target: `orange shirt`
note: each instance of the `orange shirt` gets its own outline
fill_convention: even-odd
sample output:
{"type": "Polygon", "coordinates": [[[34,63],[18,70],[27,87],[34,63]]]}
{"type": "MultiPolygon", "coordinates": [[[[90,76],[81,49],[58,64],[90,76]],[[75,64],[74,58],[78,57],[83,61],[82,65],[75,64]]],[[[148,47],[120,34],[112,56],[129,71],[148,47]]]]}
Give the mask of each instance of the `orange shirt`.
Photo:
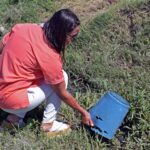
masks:
{"type": "Polygon", "coordinates": [[[1,56],[0,54],[0,108],[15,109],[26,108],[29,104],[27,93],[27,89],[32,86],[38,86],[44,79],[46,83],[51,84],[57,84],[65,80],[64,79],[62,69],[62,63],[60,55],[52,48],[50,48],[44,39],[44,36],[42,28],[36,24],[26,24],[18,24],[13,27],[9,33],[4,36],[2,41],[4,45],[3,51],[1,56]]]}

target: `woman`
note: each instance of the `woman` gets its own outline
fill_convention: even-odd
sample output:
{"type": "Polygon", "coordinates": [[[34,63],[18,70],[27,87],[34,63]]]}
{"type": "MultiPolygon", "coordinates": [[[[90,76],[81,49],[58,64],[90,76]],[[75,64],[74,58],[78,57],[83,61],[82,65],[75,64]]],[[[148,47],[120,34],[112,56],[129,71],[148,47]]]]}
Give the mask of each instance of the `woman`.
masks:
{"type": "MultiPolygon", "coordinates": [[[[62,9],[54,14],[42,27],[36,24],[18,24],[13,27],[10,32],[5,35],[0,43],[0,49],[2,53],[0,56],[0,108],[11,114],[9,114],[6,120],[13,125],[22,126],[24,117],[27,112],[33,109],[46,99],[46,107],[44,111],[42,124],[41,125],[41,130],[48,133],[50,135],[55,133],[58,134],[63,131],[70,129],[70,125],[56,120],[56,115],[58,112],[62,101],[63,101],[70,106],[76,110],[82,115],[82,119],[83,123],[89,126],[94,126],[89,113],[82,107],[78,103],[72,95],[66,90],[67,84],[67,74],[63,70],[62,65],[65,52],[65,47],[72,42],[77,35],[80,29],[80,22],[76,15],[72,11],[68,9],[62,9]]],[[[2,126],[4,126],[4,122],[2,126]]]]}

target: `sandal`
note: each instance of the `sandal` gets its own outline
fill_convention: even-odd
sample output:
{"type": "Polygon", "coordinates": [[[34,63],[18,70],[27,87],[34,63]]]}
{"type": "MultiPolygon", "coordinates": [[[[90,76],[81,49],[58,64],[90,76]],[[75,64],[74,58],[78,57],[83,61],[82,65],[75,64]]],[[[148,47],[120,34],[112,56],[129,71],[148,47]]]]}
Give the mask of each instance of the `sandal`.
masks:
{"type": "Polygon", "coordinates": [[[58,136],[56,137],[60,136],[67,135],[71,132],[71,128],[70,125],[63,122],[61,122],[54,120],[56,121],[53,121],[52,125],[46,132],[45,130],[45,134],[49,137],[55,137],[58,136]]]}
{"type": "Polygon", "coordinates": [[[12,123],[12,122],[7,119],[3,120],[3,121],[0,127],[0,131],[3,131],[5,129],[10,129],[17,128],[21,128],[25,126],[26,125],[23,120],[24,119],[21,119],[17,122],[12,123]]]}

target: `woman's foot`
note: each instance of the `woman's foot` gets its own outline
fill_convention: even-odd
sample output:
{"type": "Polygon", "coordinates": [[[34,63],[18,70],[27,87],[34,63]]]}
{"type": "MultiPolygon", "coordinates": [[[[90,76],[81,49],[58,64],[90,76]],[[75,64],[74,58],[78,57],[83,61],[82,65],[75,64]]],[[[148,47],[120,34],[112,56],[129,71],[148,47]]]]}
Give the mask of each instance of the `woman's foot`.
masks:
{"type": "Polygon", "coordinates": [[[6,120],[10,122],[13,123],[19,122],[20,119],[23,119],[13,114],[9,114],[6,119],[8,119],[6,120]]]}
{"type": "Polygon", "coordinates": [[[53,122],[51,123],[42,123],[41,128],[40,126],[41,131],[48,132],[49,130],[52,126],[53,122]]]}
{"type": "Polygon", "coordinates": [[[70,125],[63,122],[61,122],[54,120],[56,121],[54,121],[51,123],[43,123],[41,126],[41,130],[45,132],[48,137],[53,137],[66,135],[70,133],[71,131],[71,126],[70,125]]]}
{"type": "Polygon", "coordinates": [[[25,126],[25,124],[22,118],[19,117],[13,114],[9,114],[5,120],[3,120],[3,121],[0,127],[1,127],[1,131],[3,129],[11,129],[15,127],[21,128],[25,126]]]}

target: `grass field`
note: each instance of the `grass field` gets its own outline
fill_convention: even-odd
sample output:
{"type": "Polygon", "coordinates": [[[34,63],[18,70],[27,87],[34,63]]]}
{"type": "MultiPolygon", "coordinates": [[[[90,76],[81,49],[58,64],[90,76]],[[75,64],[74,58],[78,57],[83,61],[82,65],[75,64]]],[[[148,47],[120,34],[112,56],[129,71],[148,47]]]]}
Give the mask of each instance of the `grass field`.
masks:
{"type": "MultiPolygon", "coordinates": [[[[43,135],[43,133],[39,131],[39,127],[43,109],[43,105],[31,112],[26,116],[27,126],[22,129],[16,129],[2,133],[0,133],[0,149],[5,150],[32,150],[46,150],[44,149],[61,150],[65,149],[72,150],[123,150],[127,150],[131,149],[140,150],[150,149],[150,91],[150,23],[150,0],[119,0],[115,5],[110,5],[104,1],[98,1],[93,4],[91,0],[85,1],[66,1],[63,4],[63,0],[57,1],[43,0],[1,0],[0,5],[0,26],[4,26],[5,30],[0,32],[0,36],[2,37],[4,33],[8,31],[12,25],[18,22],[41,22],[50,16],[55,11],[60,8],[69,7],[78,13],[83,23],[78,39],[67,48],[66,55],[65,69],[69,75],[70,81],[68,89],[70,90],[82,106],[88,109],[91,106],[107,91],[110,90],[117,92],[129,101],[131,107],[129,112],[122,125],[118,130],[113,140],[105,141],[97,135],[92,137],[89,132],[80,124],[81,120],[80,116],[68,106],[63,105],[59,118],[65,116],[68,121],[72,122],[73,128],[72,132],[69,136],[50,139],[43,135]],[[89,15],[87,10],[91,10],[91,15],[89,15]],[[95,8],[95,5],[100,7],[95,8]]],[[[0,116],[1,120],[5,118],[7,114],[1,111],[0,116]]]]}

